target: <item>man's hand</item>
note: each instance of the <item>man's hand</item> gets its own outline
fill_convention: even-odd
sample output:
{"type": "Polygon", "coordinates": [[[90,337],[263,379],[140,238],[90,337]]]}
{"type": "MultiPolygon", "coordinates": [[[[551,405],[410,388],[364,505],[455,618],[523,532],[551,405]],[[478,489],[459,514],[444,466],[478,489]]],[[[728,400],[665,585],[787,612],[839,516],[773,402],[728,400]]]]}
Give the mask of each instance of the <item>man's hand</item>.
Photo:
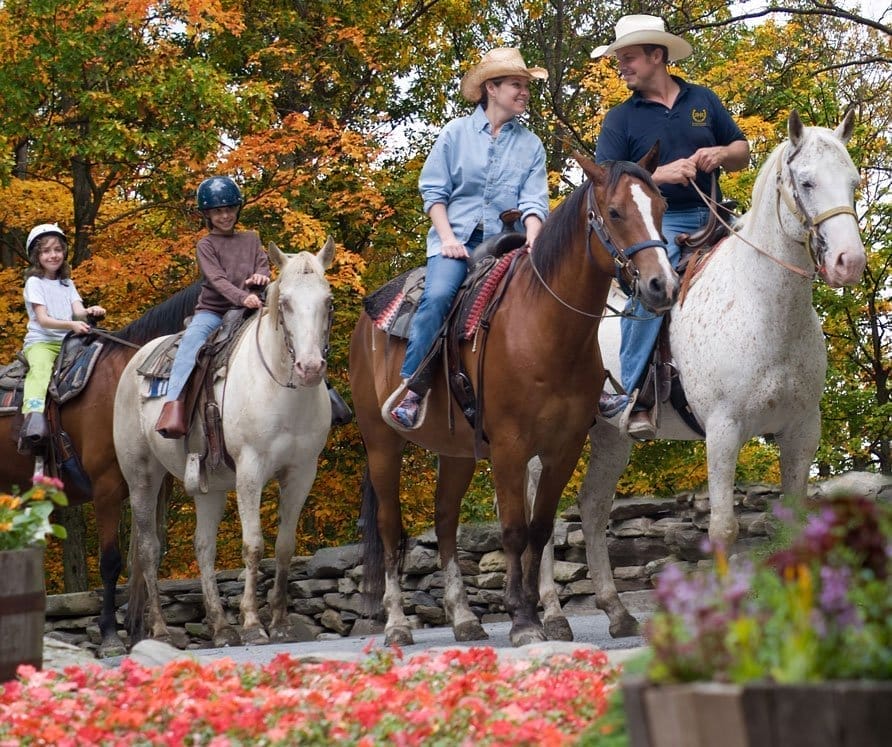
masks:
{"type": "Polygon", "coordinates": [[[656,170],[653,175],[654,182],[658,185],[663,184],[686,184],[696,177],[697,169],[697,165],[692,158],[684,158],[659,166],[656,170]]]}

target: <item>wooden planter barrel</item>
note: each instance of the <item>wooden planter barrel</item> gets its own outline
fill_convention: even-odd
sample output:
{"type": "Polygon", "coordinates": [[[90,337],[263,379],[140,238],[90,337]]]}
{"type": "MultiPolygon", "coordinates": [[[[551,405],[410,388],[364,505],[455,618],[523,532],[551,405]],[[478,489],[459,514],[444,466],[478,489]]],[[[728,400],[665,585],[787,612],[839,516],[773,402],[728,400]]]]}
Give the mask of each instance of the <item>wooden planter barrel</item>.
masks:
{"type": "Polygon", "coordinates": [[[20,664],[30,664],[39,669],[42,665],[46,597],[44,575],[44,546],[37,546],[19,550],[0,551],[0,682],[4,682],[15,678],[16,670],[20,664]]]}
{"type": "Polygon", "coordinates": [[[622,684],[630,747],[813,747],[886,747],[892,743],[892,681],[841,681],[796,685],[761,683],[742,686],[706,682],[680,685],[653,685],[642,679],[630,679],[622,684]]]}

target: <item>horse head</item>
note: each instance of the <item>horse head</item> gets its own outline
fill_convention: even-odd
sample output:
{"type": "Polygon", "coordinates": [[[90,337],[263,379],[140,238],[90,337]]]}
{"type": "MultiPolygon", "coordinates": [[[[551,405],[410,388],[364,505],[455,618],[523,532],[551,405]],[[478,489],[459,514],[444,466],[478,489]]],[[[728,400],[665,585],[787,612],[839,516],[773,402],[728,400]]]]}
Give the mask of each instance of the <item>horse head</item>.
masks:
{"type": "Polygon", "coordinates": [[[666,204],[651,176],[658,165],[659,147],[657,142],[638,163],[619,161],[598,165],[578,153],[575,158],[592,183],[588,207],[589,230],[596,235],[610,256],[609,262],[616,267],[621,278],[647,309],[657,313],[665,312],[673,305],[678,292],[679,280],[668,259],[665,242],[661,233],[661,224],[666,204]]]}
{"type": "Polygon", "coordinates": [[[792,111],[788,119],[789,142],[777,152],[777,174],[779,194],[778,211],[781,204],[785,205],[789,216],[786,222],[794,226],[787,230],[789,235],[803,236],[802,241],[809,250],[818,273],[834,288],[859,282],[866,264],[866,256],[859,230],[857,214],[853,208],[855,192],[860,183],[860,176],[845,146],[854,131],[854,111],[850,109],[835,130],[819,127],[805,127],[796,111],[792,111]]]}
{"type": "Polygon", "coordinates": [[[317,253],[305,252],[286,254],[271,242],[268,247],[270,259],[280,270],[278,279],[270,284],[267,300],[271,325],[275,331],[281,326],[284,345],[283,357],[290,365],[289,380],[293,378],[302,386],[316,386],[326,373],[332,314],[332,294],[324,272],[331,266],[335,252],[335,243],[329,236],[324,245],[317,253]]]}

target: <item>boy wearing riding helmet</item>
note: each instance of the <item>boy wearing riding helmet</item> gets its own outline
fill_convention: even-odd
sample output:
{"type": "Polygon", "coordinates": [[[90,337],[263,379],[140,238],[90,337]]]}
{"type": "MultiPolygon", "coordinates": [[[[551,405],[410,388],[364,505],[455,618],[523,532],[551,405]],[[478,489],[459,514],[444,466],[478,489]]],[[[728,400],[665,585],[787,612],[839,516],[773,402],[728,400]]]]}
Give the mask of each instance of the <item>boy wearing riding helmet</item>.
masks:
{"type": "Polygon", "coordinates": [[[199,349],[220,325],[226,311],[236,308],[260,309],[263,301],[250,287],[265,287],[271,279],[269,262],[256,231],[235,231],[243,201],[239,188],[230,177],[211,177],[200,183],[196,195],[198,208],[203,215],[209,233],[198,241],[196,249],[197,258],[202,277],[202,286],[195,311],[182,337],[173,363],[164,404],[155,429],[165,438],[182,438],[187,432],[185,404],[180,397],[193,370],[199,349]]]}
{"type": "Polygon", "coordinates": [[[29,365],[25,379],[22,411],[24,420],[20,433],[19,448],[23,453],[41,446],[50,434],[44,413],[46,396],[56,358],[60,351],[63,339],[68,333],[83,334],[89,333],[91,328],[87,321],[88,316],[97,319],[105,316],[105,309],[100,306],[85,308],[70,276],[70,268],[67,261],[67,240],[63,231],[57,224],[41,224],[34,227],[27,236],[26,249],[31,264],[25,274],[24,298],[29,321],[22,351],[29,365]]]}

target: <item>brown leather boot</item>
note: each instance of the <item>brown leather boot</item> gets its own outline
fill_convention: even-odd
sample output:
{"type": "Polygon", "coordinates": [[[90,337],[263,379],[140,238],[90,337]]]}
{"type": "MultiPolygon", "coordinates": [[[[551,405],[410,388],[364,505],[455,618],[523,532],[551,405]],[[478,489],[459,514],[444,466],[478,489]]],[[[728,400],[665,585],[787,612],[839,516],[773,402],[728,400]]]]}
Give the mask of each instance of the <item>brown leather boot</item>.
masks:
{"type": "Polygon", "coordinates": [[[164,438],[176,439],[181,438],[186,435],[187,431],[185,408],[185,404],[182,400],[166,401],[163,406],[158,420],[154,429],[164,438]]]}

